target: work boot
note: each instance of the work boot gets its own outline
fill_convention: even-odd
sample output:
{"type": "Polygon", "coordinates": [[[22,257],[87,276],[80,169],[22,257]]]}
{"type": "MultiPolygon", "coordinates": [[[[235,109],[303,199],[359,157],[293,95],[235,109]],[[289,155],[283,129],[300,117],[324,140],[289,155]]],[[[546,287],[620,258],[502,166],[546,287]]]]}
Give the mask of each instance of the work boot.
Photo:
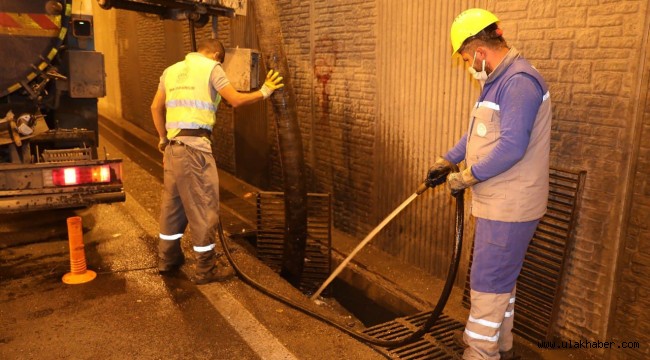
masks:
{"type": "Polygon", "coordinates": [[[217,263],[217,265],[225,266],[229,266],[229,262],[227,258],[224,253],[217,252],[215,255],[217,263]]]}
{"type": "Polygon", "coordinates": [[[221,266],[215,266],[209,271],[205,273],[197,273],[194,278],[193,282],[198,285],[202,285],[214,282],[222,282],[227,280],[234,276],[235,272],[231,267],[221,266]]]}
{"type": "Polygon", "coordinates": [[[515,354],[514,349],[510,349],[510,350],[503,352],[499,352],[501,360],[517,360],[521,359],[521,357],[515,354]]]}
{"type": "Polygon", "coordinates": [[[182,256],[174,261],[168,261],[161,259],[159,259],[158,265],[158,269],[159,273],[164,275],[167,274],[178,271],[181,266],[185,263],[185,258],[181,255],[182,256]]]}

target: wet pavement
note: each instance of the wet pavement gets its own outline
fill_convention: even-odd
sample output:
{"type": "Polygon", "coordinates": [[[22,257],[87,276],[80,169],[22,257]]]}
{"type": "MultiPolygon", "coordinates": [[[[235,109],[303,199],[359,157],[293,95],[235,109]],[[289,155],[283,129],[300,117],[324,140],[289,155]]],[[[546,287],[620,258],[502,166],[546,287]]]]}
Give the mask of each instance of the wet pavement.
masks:
{"type": "MultiPolygon", "coordinates": [[[[325,305],[335,309],[340,323],[349,324],[351,330],[363,331],[365,327],[388,321],[397,316],[405,316],[431,310],[435,305],[442,290],[443,280],[432,276],[419,268],[403,263],[397,259],[369,245],[358,254],[334,284],[334,294],[339,301],[331,300],[325,305]],[[354,316],[346,316],[346,309],[341,309],[341,303],[354,312],[354,316]],[[340,296],[344,291],[348,296],[340,296]]],[[[220,170],[222,222],[226,231],[232,234],[249,232],[255,229],[255,198],[249,195],[260,190],[220,170]]],[[[159,154],[152,144],[156,144],[156,138],[120,119],[110,119],[120,125],[121,135],[112,140],[118,142],[126,138],[125,145],[120,148],[133,148],[136,165],[129,173],[138,173],[144,169],[154,177],[161,173],[155,166],[155,159],[159,154]],[[144,157],[137,154],[146,153],[144,157]]],[[[523,359],[579,359],[602,358],[599,354],[573,350],[542,350],[532,343],[515,335],[515,348],[523,359]]],[[[332,241],[333,269],[358,245],[360,239],[352,238],[333,229],[332,241]]],[[[469,312],[462,304],[462,289],[457,287],[452,292],[444,313],[459,322],[464,324],[469,312]]],[[[259,276],[259,269],[266,270],[266,284],[276,284],[295,295],[297,300],[304,300],[304,296],[265,267],[252,265],[248,270],[259,276]]],[[[158,217],[159,192],[154,194],[146,183],[139,182],[132,186],[136,193],[154,201],[144,203],[148,211],[158,217]]],[[[351,358],[350,354],[338,358],[351,358]]],[[[108,136],[113,132],[103,131],[108,136]]],[[[237,243],[246,246],[245,242],[237,243]]],[[[344,337],[348,336],[340,333],[344,337]]]]}
{"type": "MultiPolygon", "coordinates": [[[[50,241],[0,249],[1,261],[0,269],[2,288],[0,292],[1,316],[0,359],[62,359],[119,358],[146,359],[169,358],[255,358],[254,353],[242,338],[233,333],[226,320],[216,312],[205,310],[210,304],[197,288],[186,281],[161,278],[154,269],[155,259],[147,244],[152,242],[150,237],[136,227],[125,211],[114,211],[123,206],[100,205],[81,215],[84,223],[93,227],[84,234],[87,266],[98,274],[95,280],[84,284],[68,285],[62,283],[61,278],[69,269],[68,243],[64,238],[53,237],[50,241]],[[210,345],[217,343],[227,345],[217,347],[210,345]]],[[[45,217],[50,216],[64,224],[66,219],[41,213],[45,217]]]]}
{"type": "MultiPolygon", "coordinates": [[[[63,211],[3,217],[0,233],[3,239],[0,249],[0,358],[7,359],[296,359],[348,358],[377,359],[384,358],[373,349],[312,318],[260,293],[236,278],[226,282],[197,286],[189,280],[193,273],[192,257],[177,276],[162,277],[156,271],[157,218],[161,181],[139,164],[127,160],[126,156],[102,138],[100,142],[111,156],[124,158],[125,187],[128,200],[124,203],[94,206],[77,212],[63,211]],[[69,253],[65,221],[68,216],[82,216],[87,267],[98,274],[95,280],[81,285],[66,285],[60,280],[69,269],[69,253]]],[[[296,300],[353,329],[360,324],[344,313],[328,306],[320,307],[309,301],[250,254],[245,243],[231,242],[233,256],[241,268],[270,289],[296,300]]],[[[239,217],[224,214],[224,227],[231,232],[242,227],[239,217]]],[[[183,243],[184,250],[191,255],[189,244],[183,243]]]]}
{"type": "MultiPolygon", "coordinates": [[[[156,270],[157,221],[161,191],[161,156],[154,147],[158,138],[117,119],[123,128],[102,125],[100,146],[105,147],[109,157],[123,157],[127,202],[118,204],[95,206],[86,210],[4,218],[0,230],[0,236],[12,240],[13,246],[0,245],[0,359],[72,358],[141,359],[351,359],[377,359],[386,357],[374,349],[327,325],[260,293],[239,279],[233,279],[225,283],[196,286],[188,280],[193,275],[191,254],[177,276],[161,277],[156,270]],[[97,279],[83,285],[65,285],[61,281],[69,266],[65,219],[74,215],[82,216],[88,268],[98,272],[97,279]]],[[[362,309],[354,317],[336,301],[327,301],[319,306],[287,283],[254,257],[252,247],[244,238],[228,242],[236,262],[244,272],[266,287],[354,331],[363,331],[365,327],[403,315],[432,309],[443,282],[418,269],[402,263],[371,246],[364,248],[341,276],[335,291],[352,295],[346,306],[362,309]]],[[[257,190],[224,172],[219,172],[222,191],[222,221],[225,229],[230,235],[254,230],[254,199],[246,195],[257,190]]],[[[523,359],[580,359],[601,357],[576,351],[541,351],[533,344],[517,337],[516,348],[523,359]]],[[[334,231],[333,242],[334,260],[340,262],[360,241],[334,231]]],[[[461,304],[461,290],[454,289],[444,313],[463,323],[468,311],[461,304]]],[[[186,241],[183,245],[187,255],[192,253],[186,241]]]]}

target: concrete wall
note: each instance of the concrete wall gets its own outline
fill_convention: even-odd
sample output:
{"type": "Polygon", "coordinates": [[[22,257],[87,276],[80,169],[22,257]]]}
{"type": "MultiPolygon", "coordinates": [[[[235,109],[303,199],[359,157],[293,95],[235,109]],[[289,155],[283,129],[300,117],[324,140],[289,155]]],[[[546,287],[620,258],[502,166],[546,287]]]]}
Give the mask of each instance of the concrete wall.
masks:
{"type": "MultiPolygon", "coordinates": [[[[588,170],[587,179],[577,232],[576,245],[571,254],[558,325],[559,334],[568,339],[603,339],[613,336],[622,341],[640,341],[641,345],[648,343],[648,332],[641,330],[649,315],[640,311],[648,303],[639,287],[645,282],[643,273],[636,269],[648,265],[648,259],[643,257],[642,246],[625,254],[623,275],[619,279],[626,283],[615,283],[617,257],[625,248],[623,236],[629,220],[632,227],[646,223],[649,217],[643,206],[648,201],[648,193],[638,188],[641,177],[635,171],[644,162],[642,149],[635,158],[635,150],[643,140],[638,135],[643,108],[639,108],[639,102],[644,103],[648,82],[639,76],[648,65],[643,55],[647,51],[648,5],[647,1],[498,1],[493,8],[504,22],[516,23],[511,40],[538,68],[550,84],[554,111],[552,147],[552,166],[588,170]],[[623,289],[635,288],[638,294],[631,297],[629,291],[619,297],[619,315],[611,313],[617,291],[617,285],[623,289]],[[629,307],[637,309],[639,328],[630,327],[622,310],[629,307]],[[606,330],[613,324],[617,324],[613,333],[606,330]],[[626,217],[633,204],[631,217],[626,217]],[[635,180],[637,187],[629,187],[635,180]]],[[[640,351],[611,352],[604,354],[613,358],[642,358],[649,353],[647,348],[640,351]]],[[[634,234],[641,233],[636,229],[628,229],[634,234]]]]}
{"type": "Polygon", "coordinates": [[[94,17],[94,28],[96,33],[95,42],[96,49],[104,54],[105,60],[106,86],[107,94],[105,97],[98,100],[98,110],[106,116],[115,117],[120,117],[122,114],[120,82],[119,62],[115,61],[118,55],[118,38],[116,30],[116,11],[102,11],[99,7],[96,2],[92,2],[94,17]]]}
{"type": "Polygon", "coordinates": [[[647,139],[650,134],[650,66],[650,53],[648,49],[648,35],[646,31],[644,52],[640,52],[640,59],[645,58],[645,67],[640,74],[639,90],[640,96],[637,105],[637,115],[642,118],[635,126],[632,136],[633,148],[631,152],[632,157],[636,162],[631,169],[632,175],[630,182],[631,187],[626,194],[629,198],[629,216],[625,217],[628,226],[623,230],[622,244],[620,250],[617,283],[616,281],[615,304],[610,325],[613,329],[610,333],[616,341],[624,341],[637,340],[641,342],[642,348],[630,350],[626,355],[618,358],[650,358],[650,350],[642,344],[648,344],[648,334],[650,329],[647,312],[650,307],[650,231],[649,215],[650,211],[650,143],[647,139]]]}
{"type": "MultiPolygon", "coordinates": [[[[390,1],[378,2],[377,31],[377,98],[376,133],[374,138],[373,209],[372,225],[378,223],[402,201],[412,194],[422,181],[432,163],[454,145],[466,130],[470,108],[479,94],[480,86],[469,77],[461,58],[451,56],[448,31],[455,16],[467,7],[486,7],[486,1],[445,2],[419,0],[406,3],[390,1]]],[[[406,262],[416,265],[436,275],[444,276],[448,270],[453,244],[455,203],[443,186],[420,196],[394,220],[373,243],[406,262]]],[[[466,239],[471,239],[473,232],[467,232],[466,239]]],[[[467,268],[461,263],[461,269],[467,268]]]]}
{"type": "Polygon", "coordinates": [[[552,153],[552,165],[587,170],[587,179],[577,232],[576,245],[571,254],[558,325],[561,335],[570,339],[582,338],[601,339],[605,337],[614,291],[614,273],[617,254],[621,247],[622,217],[627,205],[625,201],[629,170],[635,160],[629,156],[634,145],[635,105],[638,100],[638,73],[642,62],[634,55],[641,52],[643,45],[641,41],[647,14],[647,1],[615,1],[596,4],[592,1],[558,1],[554,2],[530,2],[530,6],[523,6],[521,2],[498,2],[495,10],[501,14],[504,21],[518,21],[515,38],[524,53],[542,72],[550,84],[554,110],[552,153]]]}
{"type": "MultiPolygon", "coordinates": [[[[562,338],[604,340],[612,337],[649,344],[647,304],[648,228],[649,193],[647,184],[648,146],[642,135],[649,132],[647,100],[647,66],[648,2],[644,0],[597,0],[503,1],[462,1],[452,3],[460,8],[483,6],[494,11],[502,21],[506,39],[534,64],[549,83],[554,109],[552,141],[552,166],[587,171],[587,180],[576,235],[576,247],[571,251],[557,329],[562,338]],[[626,315],[633,314],[638,329],[629,326],[626,315]]],[[[361,238],[407,196],[425,174],[427,166],[465,129],[464,115],[477,93],[460,63],[442,63],[429,52],[449,47],[447,26],[431,27],[444,19],[451,20],[458,9],[442,6],[448,2],[409,2],[346,0],[279,0],[286,50],[293,80],[309,175],[309,191],[333,193],[336,228],[361,238]],[[441,100],[422,95],[430,82],[450,86],[441,100]],[[423,96],[414,102],[411,95],[423,96]],[[399,49],[401,35],[405,44],[399,49]]],[[[185,24],[173,24],[146,16],[121,11],[116,21],[123,117],[152,132],[148,107],[163,69],[188,51],[185,24]]],[[[430,263],[443,257],[447,233],[437,233],[440,220],[425,221],[437,213],[431,207],[447,207],[441,199],[436,205],[417,205],[429,214],[422,220],[399,223],[374,245],[441,276],[441,268],[430,263]]],[[[228,107],[219,110],[217,155],[221,168],[236,171],[233,117],[228,107]]],[[[270,188],[278,188],[281,180],[273,122],[269,120],[270,188]]],[[[220,21],[220,35],[228,45],[228,20],[220,21]]],[[[643,351],[621,354],[635,359],[647,354],[643,351]]],[[[411,210],[403,215],[410,219],[422,216],[411,210]]]]}

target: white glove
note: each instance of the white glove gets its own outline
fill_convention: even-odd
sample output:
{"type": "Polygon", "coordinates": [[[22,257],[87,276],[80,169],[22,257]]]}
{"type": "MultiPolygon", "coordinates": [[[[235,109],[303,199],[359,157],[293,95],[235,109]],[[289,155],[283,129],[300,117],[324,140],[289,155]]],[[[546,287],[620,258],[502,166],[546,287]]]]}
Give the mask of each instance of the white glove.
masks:
{"type": "Polygon", "coordinates": [[[456,195],[463,190],[478,183],[480,181],[474,177],[471,171],[471,166],[460,172],[450,173],[447,177],[447,186],[452,195],[456,195]]]}

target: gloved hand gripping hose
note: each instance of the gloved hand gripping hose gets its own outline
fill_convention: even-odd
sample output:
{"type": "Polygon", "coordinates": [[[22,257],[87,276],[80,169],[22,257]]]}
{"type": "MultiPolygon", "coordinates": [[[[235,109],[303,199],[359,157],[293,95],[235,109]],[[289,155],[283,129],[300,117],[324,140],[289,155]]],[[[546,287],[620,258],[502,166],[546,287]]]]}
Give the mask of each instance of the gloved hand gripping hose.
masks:
{"type": "Polygon", "coordinates": [[[288,298],[282,295],[265,288],[260,284],[242,272],[234,261],[226,243],[226,239],[221,222],[218,223],[218,231],[223,250],[229,262],[240,278],[246,283],[263,293],[293,308],[319,320],[341,331],[358,340],[368,344],[385,347],[397,347],[405,345],[418,339],[424,335],[436,322],[441,315],[451,293],[456,276],[459,264],[462,246],[464,223],[464,190],[453,196],[456,198],[455,230],[455,242],[452,257],[443,289],[437,303],[428,319],[418,330],[411,334],[395,340],[384,340],[369,336],[365,334],[354,331],[300,305],[288,298]]]}
{"type": "Polygon", "coordinates": [[[423,193],[429,188],[434,188],[446,182],[448,176],[450,172],[457,172],[459,171],[458,167],[454,164],[440,157],[436,163],[429,171],[427,177],[419,187],[416,191],[417,196],[423,193]]]}

